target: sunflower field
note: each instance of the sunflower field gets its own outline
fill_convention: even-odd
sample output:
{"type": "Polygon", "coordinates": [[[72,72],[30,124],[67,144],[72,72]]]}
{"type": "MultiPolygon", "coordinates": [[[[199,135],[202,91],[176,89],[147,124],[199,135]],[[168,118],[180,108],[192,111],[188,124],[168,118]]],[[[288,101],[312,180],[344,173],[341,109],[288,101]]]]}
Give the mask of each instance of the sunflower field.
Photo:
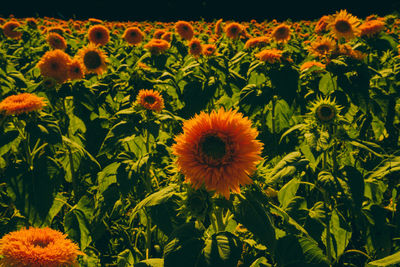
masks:
{"type": "Polygon", "coordinates": [[[314,21],[234,21],[120,22],[95,19],[69,21],[52,18],[0,18],[0,266],[57,267],[61,266],[210,267],[260,267],[399,266],[400,262],[400,98],[399,18],[395,15],[358,18],[344,9],[314,21]]]}

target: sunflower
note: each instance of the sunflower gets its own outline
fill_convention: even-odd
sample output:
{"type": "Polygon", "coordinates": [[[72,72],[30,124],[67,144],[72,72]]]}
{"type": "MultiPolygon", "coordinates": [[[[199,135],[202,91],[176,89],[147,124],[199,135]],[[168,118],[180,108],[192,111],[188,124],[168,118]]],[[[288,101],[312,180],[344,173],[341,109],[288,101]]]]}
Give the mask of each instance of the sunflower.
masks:
{"type": "Polygon", "coordinates": [[[215,191],[229,200],[230,191],[240,193],[240,185],[249,184],[253,182],[249,177],[256,168],[256,164],[261,160],[262,143],[254,139],[258,136],[257,130],[251,127],[251,121],[246,117],[236,111],[232,110],[225,111],[222,107],[218,112],[214,111],[209,114],[202,112],[191,119],[184,122],[183,129],[183,133],[175,138],[176,143],[172,147],[173,154],[177,157],[176,163],[178,168],[185,176],[185,180],[190,183],[198,190],[203,184],[208,191],[215,191]]]}
{"type": "Polygon", "coordinates": [[[189,46],[189,53],[195,57],[197,57],[201,55],[202,51],[202,45],[199,39],[195,38],[191,40],[188,46],[189,46]]]}
{"type": "Polygon", "coordinates": [[[57,33],[56,33],[53,32],[48,34],[46,40],[49,45],[52,49],[56,49],[65,50],[67,46],[66,40],[60,35],[57,33]]]}
{"type": "Polygon", "coordinates": [[[160,54],[164,52],[170,48],[170,44],[166,41],[161,39],[151,39],[145,46],[144,44],[144,48],[148,50],[153,54],[160,54]]]}
{"type": "Polygon", "coordinates": [[[217,45],[211,44],[204,44],[202,47],[202,54],[208,57],[213,56],[211,55],[215,55],[217,47],[215,46],[217,45]]]}
{"type": "Polygon", "coordinates": [[[161,38],[166,32],[167,31],[163,29],[159,29],[155,31],[153,35],[153,38],[156,39],[161,39],[161,38]]]}
{"type": "Polygon", "coordinates": [[[70,56],[64,52],[58,49],[49,51],[44,54],[36,66],[40,69],[42,76],[54,78],[57,82],[61,83],[65,82],[68,78],[68,67],[71,61],[70,56]]]}
{"type": "Polygon", "coordinates": [[[353,16],[350,14],[345,10],[340,10],[342,11],[338,12],[333,16],[331,16],[329,22],[327,26],[331,31],[335,38],[339,39],[343,38],[347,41],[354,38],[355,36],[359,34],[360,31],[358,27],[360,23],[357,17],[353,16]]]}
{"type": "Polygon", "coordinates": [[[137,27],[130,27],[126,29],[122,36],[123,39],[131,45],[136,45],[142,42],[143,41],[144,35],[142,31],[137,27]]]}
{"type": "Polygon", "coordinates": [[[290,39],[290,27],[284,24],[280,24],[275,28],[274,29],[271,34],[272,38],[277,42],[281,42],[285,43],[286,42],[290,39]]]}
{"type": "Polygon", "coordinates": [[[22,35],[22,32],[16,31],[17,28],[21,26],[20,23],[19,23],[15,21],[10,21],[6,23],[2,27],[4,35],[9,38],[16,39],[20,39],[22,35]]]}
{"type": "Polygon", "coordinates": [[[241,34],[242,33],[244,29],[243,25],[240,24],[235,22],[233,22],[226,25],[224,30],[227,36],[228,37],[232,39],[238,39],[241,34]]]}
{"type": "Polygon", "coordinates": [[[97,46],[93,44],[89,44],[88,46],[83,48],[78,51],[78,57],[82,64],[84,68],[84,72],[87,73],[95,73],[99,75],[103,73],[107,68],[106,61],[106,56],[104,52],[97,48],[97,46]]]}
{"type": "Polygon", "coordinates": [[[262,47],[266,46],[269,42],[269,38],[265,36],[260,36],[262,37],[257,37],[251,38],[245,42],[244,49],[248,49],[256,47],[262,47]]]}
{"type": "Polygon", "coordinates": [[[15,267],[23,266],[36,267],[49,267],[78,266],[77,259],[77,255],[85,255],[79,251],[79,247],[70,240],[66,238],[67,235],[50,228],[34,228],[32,227],[28,229],[23,229],[6,234],[0,240],[0,255],[4,255],[0,262],[0,266],[15,267]]]}
{"type": "Polygon", "coordinates": [[[22,113],[26,113],[40,110],[46,105],[43,100],[43,97],[39,97],[33,94],[27,93],[20,93],[22,94],[8,96],[4,100],[0,102],[0,112],[2,112],[6,115],[17,115],[22,113]]]}
{"type": "Polygon", "coordinates": [[[272,64],[281,61],[283,51],[279,50],[274,48],[275,49],[267,49],[263,50],[255,55],[255,57],[259,59],[261,61],[267,62],[272,64]]]}
{"type": "Polygon", "coordinates": [[[385,26],[385,22],[384,22],[380,20],[371,20],[364,22],[359,28],[361,32],[360,31],[360,36],[364,36],[371,37],[380,32],[384,30],[385,26]]]}
{"type": "Polygon", "coordinates": [[[177,23],[176,21],[175,28],[176,32],[179,34],[181,38],[186,40],[190,40],[192,39],[194,35],[194,31],[192,26],[189,22],[183,21],[178,21],[177,23]]]}
{"type": "Polygon", "coordinates": [[[319,123],[326,124],[332,123],[341,118],[340,114],[339,113],[344,108],[340,106],[335,103],[335,99],[331,100],[329,96],[325,98],[319,97],[316,101],[312,102],[310,107],[309,108],[310,112],[309,115],[310,115],[316,119],[319,123]]]}
{"type": "Polygon", "coordinates": [[[167,42],[171,42],[172,34],[172,32],[165,32],[161,37],[161,39],[167,41],[167,42]]]}
{"type": "Polygon", "coordinates": [[[361,52],[362,51],[354,50],[350,45],[346,44],[339,44],[336,48],[332,53],[332,57],[335,57],[343,55],[356,60],[362,60],[367,55],[361,52]]]}
{"type": "Polygon", "coordinates": [[[325,69],[325,64],[315,61],[310,61],[303,63],[300,68],[300,71],[303,71],[308,69],[314,66],[316,66],[322,69],[325,69]]]}
{"type": "Polygon", "coordinates": [[[85,74],[84,72],[84,68],[81,61],[78,59],[73,59],[69,65],[68,70],[68,75],[69,79],[74,80],[76,80],[83,79],[85,74]]]}
{"type": "Polygon", "coordinates": [[[324,57],[330,54],[334,49],[336,45],[336,42],[330,38],[324,37],[318,37],[314,42],[310,43],[309,52],[315,56],[318,57],[324,57]]]}
{"type": "Polygon", "coordinates": [[[223,19],[220,19],[216,22],[215,27],[215,33],[217,36],[221,35],[223,28],[222,30],[222,25],[223,19]]]}
{"type": "Polygon", "coordinates": [[[143,107],[148,110],[159,112],[164,108],[164,101],[161,95],[156,91],[143,89],[139,91],[136,102],[143,107]]]}
{"type": "Polygon", "coordinates": [[[105,27],[101,25],[97,25],[90,27],[90,29],[88,31],[88,38],[90,42],[96,45],[102,46],[108,43],[110,39],[110,37],[109,30],[105,27]]]}
{"type": "Polygon", "coordinates": [[[323,32],[326,31],[327,26],[330,18],[329,16],[324,16],[320,18],[315,27],[314,31],[318,34],[323,32]]]}

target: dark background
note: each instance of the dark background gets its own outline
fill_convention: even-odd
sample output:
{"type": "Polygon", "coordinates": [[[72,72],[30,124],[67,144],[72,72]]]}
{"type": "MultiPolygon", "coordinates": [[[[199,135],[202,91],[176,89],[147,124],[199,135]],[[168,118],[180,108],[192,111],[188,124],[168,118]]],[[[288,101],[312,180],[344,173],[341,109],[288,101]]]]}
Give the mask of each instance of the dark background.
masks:
{"type": "Polygon", "coordinates": [[[247,21],[254,19],[259,21],[276,19],[282,21],[289,18],[293,20],[312,20],[317,19],[324,15],[332,14],[341,9],[345,9],[349,12],[361,18],[374,14],[382,16],[400,11],[400,0],[367,0],[363,1],[325,0],[306,0],[302,1],[286,0],[240,0],[166,0],[97,0],[55,0],[51,2],[30,0],[4,0],[0,5],[0,16],[7,17],[12,13],[16,17],[41,17],[46,16],[67,19],[72,18],[79,19],[96,18],[105,20],[136,21],[150,20],[155,21],[199,20],[203,18],[207,21],[222,18],[226,20],[247,21]]]}

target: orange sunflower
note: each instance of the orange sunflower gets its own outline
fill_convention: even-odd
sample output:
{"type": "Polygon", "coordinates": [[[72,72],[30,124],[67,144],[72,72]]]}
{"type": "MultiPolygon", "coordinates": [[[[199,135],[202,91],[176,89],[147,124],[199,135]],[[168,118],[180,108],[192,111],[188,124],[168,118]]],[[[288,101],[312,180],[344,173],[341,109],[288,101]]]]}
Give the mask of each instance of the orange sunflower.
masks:
{"type": "Polygon", "coordinates": [[[332,34],[338,39],[344,38],[347,41],[354,38],[358,35],[359,35],[360,31],[358,27],[360,23],[357,17],[353,16],[350,14],[345,10],[341,10],[341,11],[336,13],[335,15],[330,17],[329,24],[328,22],[327,28],[329,28],[332,34]]]}
{"type": "Polygon", "coordinates": [[[202,47],[202,51],[203,55],[207,56],[208,57],[213,56],[211,55],[215,55],[217,47],[215,46],[217,45],[211,44],[204,44],[202,47]]]}
{"type": "Polygon", "coordinates": [[[171,42],[172,34],[172,32],[166,32],[161,36],[161,40],[162,39],[168,42],[171,42]]]}
{"type": "Polygon", "coordinates": [[[267,45],[269,41],[269,38],[265,36],[260,36],[262,37],[255,37],[248,40],[246,42],[244,46],[244,49],[248,49],[256,47],[262,47],[267,45]]]}
{"type": "Polygon", "coordinates": [[[110,37],[109,30],[105,27],[101,25],[97,25],[90,27],[90,28],[88,32],[88,38],[90,42],[96,45],[102,46],[108,43],[110,39],[110,37]]]}
{"type": "Polygon", "coordinates": [[[274,28],[274,29],[271,34],[272,38],[277,42],[282,42],[284,43],[290,40],[290,27],[285,24],[281,24],[274,28]]]}
{"type": "Polygon", "coordinates": [[[61,50],[57,49],[55,50],[49,51],[44,54],[36,66],[40,69],[42,76],[47,77],[54,78],[57,82],[61,83],[65,82],[68,78],[68,67],[71,61],[70,56],[61,50]]]}
{"type": "Polygon", "coordinates": [[[189,46],[189,54],[194,55],[192,56],[197,57],[201,55],[202,51],[202,45],[199,39],[195,38],[191,40],[188,46],[189,46]]]}
{"type": "Polygon", "coordinates": [[[380,20],[370,20],[365,22],[359,27],[360,31],[360,36],[364,36],[371,37],[380,32],[384,30],[385,26],[385,22],[380,20]]]}
{"type": "Polygon", "coordinates": [[[192,39],[194,35],[194,31],[193,27],[189,22],[183,21],[178,21],[177,23],[176,21],[175,28],[176,32],[180,35],[181,38],[186,40],[190,40],[192,39]]]}
{"type": "Polygon", "coordinates": [[[314,31],[318,34],[323,32],[326,31],[326,28],[328,24],[328,22],[330,18],[329,16],[324,16],[320,18],[315,27],[314,31]]]}
{"type": "Polygon", "coordinates": [[[27,93],[20,93],[22,94],[8,96],[4,100],[0,102],[0,112],[2,112],[6,115],[16,115],[40,110],[46,105],[43,100],[43,97],[39,97],[33,94],[27,93]]]}
{"type": "Polygon", "coordinates": [[[207,190],[214,191],[228,199],[231,191],[236,193],[240,193],[240,185],[249,184],[253,181],[248,177],[256,170],[256,165],[261,159],[262,143],[254,139],[258,136],[257,130],[251,127],[251,121],[246,117],[236,111],[232,110],[225,111],[222,107],[218,112],[214,111],[209,114],[202,112],[191,119],[184,122],[183,129],[183,133],[175,138],[176,143],[172,147],[173,154],[177,157],[176,163],[178,168],[185,176],[185,180],[190,183],[197,189],[204,185],[207,190]]]}
{"type": "Polygon", "coordinates": [[[241,34],[242,33],[244,29],[243,25],[240,24],[235,22],[233,22],[226,25],[224,30],[227,36],[228,37],[232,39],[238,39],[241,34]]]}
{"type": "Polygon", "coordinates": [[[81,61],[78,59],[73,59],[69,65],[68,71],[68,75],[69,79],[74,80],[76,80],[83,79],[85,74],[84,72],[84,68],[81,61]]]}
{"type": "Polygon", "coordinates": [[[148,110],[159,112],[164,108],[164,101],[161,95],[156,91],[143,89],[139,91],[136,101],[143,107],[148,110]]]}
{"type": "Polygon", "coordinates": [[[53,32],[48,34],[46,40],[49,45],[52,49],[57,49],[64,50],[67,48],[67,44],[65,39],[60,35],[57,33],[56,33],[53,32]]]}
{"type": "Polygon", "coordinates": [[[223,28],[222,30],[222,25],[223,19],[220,19],[216,22],[215,27],[215,33],[217,36],[221,35],[223,28]]]}
{"type": "Polygon", "coordinates": [[[4,255],[0,262],[0,266],[21,267],[19,266],[40,267],[49,267],[78,266],[77,257],[79,255],[85,255],[79,251],[79,247],[70,240],[66,238],[67,235],[50,228],[32,228],[11,232],[7,234],[0,239],[0,255],[4,255]]]}
{"type": "Polygon", "coordinates": [[[319,37],[318,39],[311,43],[309,49],[308,49],[310,53],[317,57],[324,57],[330,54],[335,47],[336,46],[336,42],[330,38],[324,37],[319,37]]]}
{"type": "Polygon", "coordinates": [[[325,64],[315,61],[310,61],[303,63],[300,68],[300,71],[303,71],[308,69],[314,66],[316,66],[322,69],[325,69],[325,64]]]}
{"type": "Polygon", "coordinates": [[[5,23],[2,28],[3,28],[3,32],[5,36],[14,39],[20,39],[22,35],[22,32],[16,31],[17,28],[21,26],[20,23],[19,23],[15,21],[10,21],[6,23],[5,23]]]}
{"type": "Polygon", "coordinates": [[[161,39],[162,37],[166,32],[167,31],[163,29],[159,29],[154,32],[153,37],[155,39],[161,39]]]}
{"type": "Polygon", "coordinates": [[[95,73],[99,75],[106,71],[107,67],[106,62],[106,56],[104,52],[97,48],[97,46],[91,43],[86,47],[83,48],[78,51],[78,57],[82,64],[83,65],[85,74],[88,73],[95,73]]]}
{"type": "Polygon", "coordinates": [[[151,39],[145,46],[144,44],[144,48],[148,50],[153,54],[160,54],[164,52],[170,48],[170,44],[166,41],[161,39],[151,39]]]}
{"type": "Polygon", "coordinates": [[[265,49],[255,55],[255,57],[259,59],[261,61],[272,63],[280,62],[282,57],[282,51],[274,48],[275,49],[265,49]]]}
{"type": "Polygon", "coordinates": [[[137,27],[130,27],[126,29],[122,37],[123,39],[131,45],[136,45],[142,42],[144,37],[144,35],[142,31],[137,27]]]}

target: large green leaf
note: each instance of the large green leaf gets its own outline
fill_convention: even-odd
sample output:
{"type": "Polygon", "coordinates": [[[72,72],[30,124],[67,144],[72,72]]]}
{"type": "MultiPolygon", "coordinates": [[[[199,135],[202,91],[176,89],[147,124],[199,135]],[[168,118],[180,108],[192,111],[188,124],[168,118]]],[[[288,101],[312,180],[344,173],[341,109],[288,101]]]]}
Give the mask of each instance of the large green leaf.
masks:
{"type": "Polygon", "coordinates": [[[91,237],[89,229],[89,225],[88,218],[85,217],[85,213],[79,209],[75,208],[68,212],[65,216],[64,221],[65,233],[72,239],[76,242],[78,242],[82,251],[91,243],[91,237]]]}
{"type": "Polygon", "coordinates": [[[283,179],[292,175],[299,169],[304,166],[308,164],[309,161],[304,158],[301,154],[301,153],[297,151],[295,152],[289,153],[289,154],[282,158],[280,162],[274,167],[268,175],[267,180],[266,178],[266,183],[270,184],[275,183],[282,180],[283,179]]]}
{"type": "Polygon", "coordinates": [[[153,258],[145,260],[144,260],[134,265],[134,267],[163,267],[164,265],[164,259],[158,258],[153,258]]]}
{"type": "Polygon", "coordinates": [[[398,266],[396,265],[400,264],[400,251],[388,256],[381,259],[370,262],[365,266],[369,267],[385,267],[398,266]]]}

